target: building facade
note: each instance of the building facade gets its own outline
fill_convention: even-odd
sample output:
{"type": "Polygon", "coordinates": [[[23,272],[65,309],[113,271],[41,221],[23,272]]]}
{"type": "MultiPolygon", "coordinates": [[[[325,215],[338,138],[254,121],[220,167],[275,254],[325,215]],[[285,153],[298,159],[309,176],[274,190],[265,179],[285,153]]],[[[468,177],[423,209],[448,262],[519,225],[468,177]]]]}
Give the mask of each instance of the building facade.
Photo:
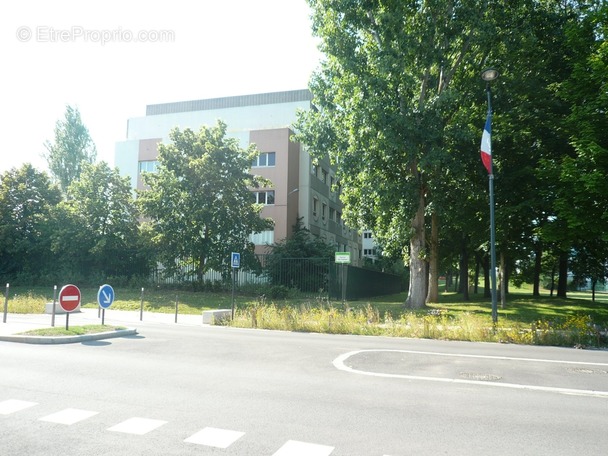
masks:
{"type": "Polygon", "coordinates": [[[202,125],[214,126],[219,119],[226,123],[229,136],[238,139],[243,148],[254,142],[261,154],[252,164],[250,173],[270,179],[272,186],[253,190],[257,201],[264,205],[261,216],[274,219],[274,230],[253,235],[252,240],[256,245],[256,253],[266,253],[266,246],[289,237],[298,217],[302,218],[303,225],[314,234],[335,247],[336,251],[350,252],[354,264],[359,264],[361,257],[361,238],[357,231],[347,227],[342,220],[342,205],[339,198],[339,185],[334,171],[327,160],[313,160],[303,145],[292,140],[291,126],[296,119],[296,111],[312,109],[312,94],[307,90],[289,91],[160,104],[147,106],[146,116],[128,119],[126,140],[117,143],[115,150],[115,163],[122,175],[130,176],[132,188],[144,189],[140,173],[156,171],[159,143],[169,143],[169,132],[174,128],[199,130],[202,125]]]}

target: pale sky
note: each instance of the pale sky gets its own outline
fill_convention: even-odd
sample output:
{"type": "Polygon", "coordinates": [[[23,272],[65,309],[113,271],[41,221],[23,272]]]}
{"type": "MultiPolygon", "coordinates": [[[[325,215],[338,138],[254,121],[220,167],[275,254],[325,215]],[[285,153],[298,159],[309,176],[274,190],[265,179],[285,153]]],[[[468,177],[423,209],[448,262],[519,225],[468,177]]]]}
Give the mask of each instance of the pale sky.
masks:
{"type": "Polygon", "coordinates": [[[22,0],[3,7],[0,19],[0,47],[2,58],[0,77],[0,119],[3,132],[0,157],[0,173],[28,162],[41,170],[46,169],[44,141],[53,141],[56,121],[63,118],[66,105],[77,106],[97,148],[98,158],[114,166],[114,143],[125,139],[128,118],[144,116],[146,105],[160,103],[306,88],[312,71],[318,66],[321,56],[311,32],[309,10],[305,0],[152,0],[146,1],[114,0],[94,1],[72,0],[22,0]]]}

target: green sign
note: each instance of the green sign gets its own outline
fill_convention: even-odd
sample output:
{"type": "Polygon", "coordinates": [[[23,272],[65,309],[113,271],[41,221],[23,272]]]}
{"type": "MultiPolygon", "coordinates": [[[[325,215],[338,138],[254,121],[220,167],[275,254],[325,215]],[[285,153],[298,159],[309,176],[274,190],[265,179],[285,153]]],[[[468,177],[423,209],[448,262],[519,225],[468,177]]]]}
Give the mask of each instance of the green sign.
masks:
{"type": "Polygon", "coordinates": [[[350,264],[351,262],[351,256],[350,252],[335,252],[335,263],[339,263],[350,264]]]}

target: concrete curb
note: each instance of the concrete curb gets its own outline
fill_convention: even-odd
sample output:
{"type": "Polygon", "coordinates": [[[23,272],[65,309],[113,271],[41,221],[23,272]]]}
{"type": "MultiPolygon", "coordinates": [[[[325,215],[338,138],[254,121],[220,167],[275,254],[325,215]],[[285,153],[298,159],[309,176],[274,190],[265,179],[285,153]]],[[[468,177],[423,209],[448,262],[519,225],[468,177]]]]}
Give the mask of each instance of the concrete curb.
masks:
{"type": "Polygon", "coordinates": [[[41,336],[19,335],[8,335],[0,336],[0,341],[5,341],[21,343],[38,344],[60,344],[75,343],[121,337],[135,335],[137,334],[137,329],[124,329],[99,333],[74,336],[41,336]]]}

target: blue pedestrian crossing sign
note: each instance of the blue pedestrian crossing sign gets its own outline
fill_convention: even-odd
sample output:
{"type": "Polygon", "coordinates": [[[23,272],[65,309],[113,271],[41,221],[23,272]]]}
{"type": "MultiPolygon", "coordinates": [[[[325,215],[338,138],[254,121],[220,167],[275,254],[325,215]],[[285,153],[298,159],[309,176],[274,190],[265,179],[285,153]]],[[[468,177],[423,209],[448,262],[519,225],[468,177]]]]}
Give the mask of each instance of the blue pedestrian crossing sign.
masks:
{"type": "Polygon", "coordinates": [[[231,257],[231,262],[232,268],[240,268],[240,253],[232,252],[231,257]]]}
{"type": "Polygon", "coordinates": [[[110,307],[114,300],[114,292],[113,287],[107,284],[103,284],[105,285],[100,286],[97,297],[98,302],[99,306],[105,309],[110,307]]]}

